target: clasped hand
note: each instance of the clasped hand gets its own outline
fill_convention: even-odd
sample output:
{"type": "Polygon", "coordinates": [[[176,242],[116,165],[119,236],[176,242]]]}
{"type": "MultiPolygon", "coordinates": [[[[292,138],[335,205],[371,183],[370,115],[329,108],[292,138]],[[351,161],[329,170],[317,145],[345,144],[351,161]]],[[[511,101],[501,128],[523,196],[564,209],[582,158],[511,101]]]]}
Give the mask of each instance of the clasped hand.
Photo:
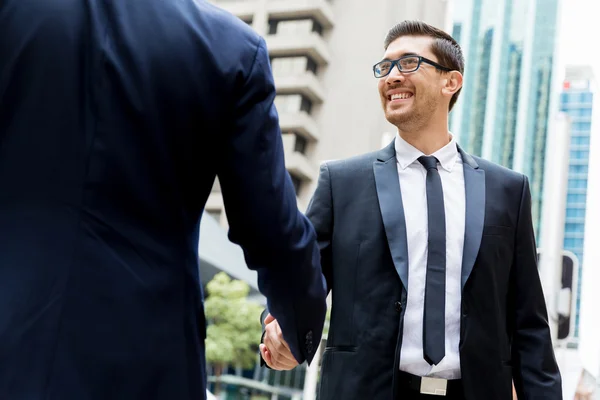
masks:
{"type": "Polygon", "coordinates": [[[265,362],[271,369],[278,370],[290,370],[298,366],[298,363],[292,354],[288,344],[284,339],[281,329],[276,319],[270,314],[268,314],[264,321],[266,326],[262,344],[259,346],[261,354],[265,362]]]}

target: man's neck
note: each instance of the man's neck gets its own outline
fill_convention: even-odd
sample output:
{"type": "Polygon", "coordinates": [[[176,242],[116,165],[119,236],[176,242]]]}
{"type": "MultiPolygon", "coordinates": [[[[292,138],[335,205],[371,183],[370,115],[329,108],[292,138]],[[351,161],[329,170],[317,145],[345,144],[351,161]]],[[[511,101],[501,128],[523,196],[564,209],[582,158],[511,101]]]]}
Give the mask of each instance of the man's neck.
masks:
{"type": "Polygon", "coordinates": [[[451,135],[448,130],[447,121],[444,121],[443,123],[436,125],[431,124],[425,127],[413,130],[403,130],[398,128],[399,136],[408,143],[426,155],[431,155],[448,144],[451,140],[451,135]]]}

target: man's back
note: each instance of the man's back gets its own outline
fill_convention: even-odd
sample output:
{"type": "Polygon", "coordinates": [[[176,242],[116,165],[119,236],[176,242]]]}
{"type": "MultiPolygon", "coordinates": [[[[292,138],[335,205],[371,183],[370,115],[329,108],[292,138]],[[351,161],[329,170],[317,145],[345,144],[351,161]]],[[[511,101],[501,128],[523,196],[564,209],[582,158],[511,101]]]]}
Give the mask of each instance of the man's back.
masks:
{"type": "MultiPolygon", "coordinates": [[[[238,99],[253,95],[260,97],[260,82],[268,95],[272,81],[259,82],[259,94],[243,90],[258,53],[261,39],[240,21],[203,2],[193,0],[109,1],[93,0],[5,0],[0,4],[0,399],[202,399],[204,389],[203,341],[206,331],[197,271],[197,225],[216,174],[223,177],[223,189],[229,218],[232,222],[231,239],[243,245],[251,267],[269,267],[261,257],[263,245],[276,230],[256,226],[261,215],[246,212],[262,199],[249,199],[242,206],[238,197],[248,192],[239,182],[241,173],[230,166],[250,160],[242,159],[247,152],[259,152],[273,143],[264,144],[262,136],[248,135],[232,139],[240,125],[273,129],[273,117],[265,105],[262,121],[246,115],[252,110],[239,107],[238,99]],[[243,220],[256,230],[256,239],[243,228],[234,229],[243,220]]],[[[295,230],[289,237],[309,234],[301,258],[317,252],[309,246],[312,230],[295,230]]],[[[273,226],[286,222],[291,206],[269,221],[273,226]]],[[[290,257],[283,242],[273,250],[290,257]]],[[[277,185],[287,186],[285,178],[274,181],[277,185]]]]}

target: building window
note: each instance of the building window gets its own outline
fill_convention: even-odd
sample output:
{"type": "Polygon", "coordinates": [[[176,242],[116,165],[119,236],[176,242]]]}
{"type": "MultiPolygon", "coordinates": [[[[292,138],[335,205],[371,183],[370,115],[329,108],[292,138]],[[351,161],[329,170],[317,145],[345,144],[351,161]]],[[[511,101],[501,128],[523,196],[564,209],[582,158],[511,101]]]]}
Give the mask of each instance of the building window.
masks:
{"type": "Polygon", "coordinates": [[[583,239],[579,238],[565,238],[564,243],[564,247],[567,249],[574,249],[574,248],[578,249],[583,247],[583,239]]]}
{"type": "Polygon", "coordinates": [[[312,110],[312,103],[309,99],[304,96],[300,94],[281,94],[276,96],[275,101],[275,106],[279,112],[294,113],[298,112],[303,111],[310,114],[312,110]]]}
{"type": "Polygon", "coordinates": [[[268,22],[269,26],[268,33],[270,35],[276,34],[277,30],[278,21],[274,20],[269,20],[268,22]]]}
{"type": "Polygon", "coordinates": [[[584,92],[579,94],[579,101],[582,103],[591,103],[593,100],[593,94],[590,92],[584,92]]]}
{"type": "Polygon", "coordinates": [[[585,218],[586,213],[586,209],[584,208],[568,208],[566,213],[566,217],[569,218],[585,218]]]}
{"type": "Polygon", "coordinates": [[[588,170],[588,165],[570,165],[569,169],[569,173],[572,174],[587,174],[588,170]]]}
{"type": "Polygon", "coordinates": [[[307,114],[311,114],[312,110],[312,101],[307,98],[303,96],[302,95],[302,100],[300,110],[306,112],[307,114]]]}
{"type": "Polygon", "coordinates": [[[586,201],[586,194],[583,194],[579,193],[577,194],[568,194],[567,197],[567,202],[571,204],[584,204],[586,201]]]}
{"type": "Polygon", "coordinates": [[[571,138],[571,145],[582,146],[589,146],[590,144],[590,136],[575,136],[571,138]]]}
{"type": "Polygon", "coordinates": [[[574,104],[589,103],[593,102],[593,94],[590,92],[571,92],[562,97],[563,102],[574,104]]]}
{"type": "Polygon", "coordinates": [[[586,159],[586,161],[589,157],[589,150],[571,150],[570,153],[570,158],[573,159],[586,159]]]}
{"type": "Polygon", "coordinates": [[[308,57],[307,58],[307,71],[309,71],[316,75],[318,72],[318,64],[312,58],[308,57]]]}
{"type": "Polygon", "coordinates": [[[271,64],[274,75],[279,75],[288,76],[298,74],[309,71],[316,75],[317,73],[317,63],[308,56],[293,56],[291,57],[275,57],[271,58],[271,64]]]}
{"type": "Polygon", "coordinates": [[[568,106],[569,100],[569,93],[563,92],[560,96],[560,102],[562,103],[561,107],[561,111],[566,111],[566,107],[568,106]]]}
{"type": "Polygon", "coordinates": [[[323,28],[321,24],[318,21],[314,20],[313,19],[313,23],[312,32],[315,32],[321,36],[323,35],[323,28]]]}
{"type": "Polygon", "coordinates": [[[584,224],[574,223],[566,223],[565,226],[565,232],[568,233],[582,233],[583,235],[584,229],[584,224]]]}
{"type": "Polygon", "coordinates": [[[293,133],[295,136],[295,144],[294,151],[302,154],[306,154],[308,143],[307,139],[304,137],[294,132],[293,133]]]}
{"type": "Polygon", "coordinates": [[[293,35],[304,34],[315,32],[322,36],[323,33],[323,26],[315,20],[311,19],[269,19],[269,34],[293,35]]]}
{"type": "Polygon", "coordinates": [[[587,179],[570,179],[568,183],[569,190],[570,189],[583,189],[587,188],[587,179]]]}
{"type": "Polygon", "coordinates": [[[297,196],[300,191],[302,184],[302,180],[294,175],[292,174],[290,174],[291,178],[297,196]]]}
{"type": "Polygon", "coordinates": [[[592,115],[592,108],[590,107],[581,107],[583,108],[574,109],[571,115],[577,117],[591,117],[592,115]]]}

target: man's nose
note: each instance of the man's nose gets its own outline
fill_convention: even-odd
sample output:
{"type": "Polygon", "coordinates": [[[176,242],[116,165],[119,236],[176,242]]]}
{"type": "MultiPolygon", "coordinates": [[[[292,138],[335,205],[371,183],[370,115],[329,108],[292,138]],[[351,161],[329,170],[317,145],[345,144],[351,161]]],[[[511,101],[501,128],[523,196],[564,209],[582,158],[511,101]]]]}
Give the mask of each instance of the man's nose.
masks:
{"type": "Polygon", "coordinates": [[[396,83],[402,83],[405,79],[404,73],[400,72],[400,71],[396,65],[394,65],[392,69],[385,79],[386,79],[386,83],[390,85],[396,83]]]}

